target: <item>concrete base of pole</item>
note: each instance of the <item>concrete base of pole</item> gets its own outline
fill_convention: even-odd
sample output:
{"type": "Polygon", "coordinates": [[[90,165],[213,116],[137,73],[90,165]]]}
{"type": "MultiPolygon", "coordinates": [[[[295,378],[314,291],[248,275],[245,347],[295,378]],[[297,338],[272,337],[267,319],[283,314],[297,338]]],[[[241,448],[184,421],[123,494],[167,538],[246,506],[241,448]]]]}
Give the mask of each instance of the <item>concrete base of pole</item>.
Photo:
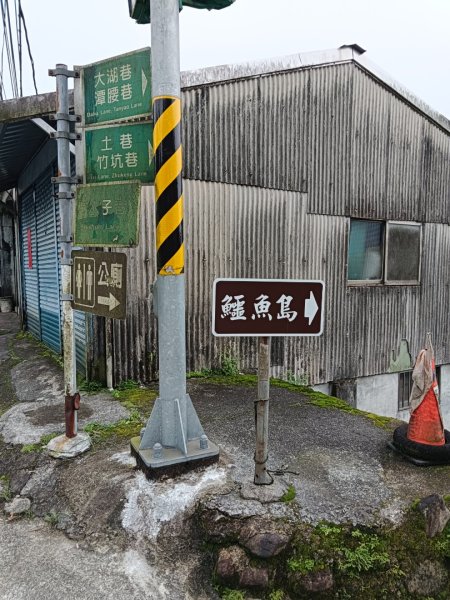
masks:
{"type": "Polygon", "coordinates": [[[159,444],[155,444],[156,447],[149,449],[140,449],[141,443],[141,439],[139,436],[131,439],[131,453],[136,459],[138,468],[140,468],[149,479],[157,479],[165,477],[173,477],[198,468],[208,466],[218,461],[219,457],[219,448],[208,440],[208,448],[201,448],[200,445],[204,442],[204,438],[193,440],[187,442],[187,454],[182,453],[178,448],[164,448],[159,444]]]}
{"type": "Polygon", "coordinates": [[[49,455],[55,458],[73,458],[89,450],[91,446],[90,436],[87,433],[81,432],[72,438],[67,438],[66,435],[61,435],[53,439],[48,443],[46,448],[49,455]]]}

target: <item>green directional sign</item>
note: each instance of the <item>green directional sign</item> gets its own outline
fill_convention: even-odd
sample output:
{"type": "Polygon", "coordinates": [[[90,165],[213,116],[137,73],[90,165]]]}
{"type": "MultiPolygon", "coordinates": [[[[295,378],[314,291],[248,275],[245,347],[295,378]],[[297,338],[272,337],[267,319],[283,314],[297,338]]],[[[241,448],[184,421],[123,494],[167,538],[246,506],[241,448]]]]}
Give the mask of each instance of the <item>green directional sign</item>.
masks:
{"type": "Polygon", "coordinates": [[[84,93],[84,125],[92,125],[118,121],[136,117],[151,117],[151,81],[150,48],[141,50],[115,57],[80,68],[84,93]]]}
{"type": "Polygon", "coordinates": [[[154,170],[152,140],[153,132],[153,125],[148,122],[139,122],[141,123],[115,125],[114,127],[106,127],[86,129],[85,134],[86,183],[111,182],[133,180],[137,180],[143,183],[152,183],[154,179],[154,170]]]}
{"type": "Polygon", "coordinates": [[[126,182],[79,185],[77,189],[75,220],[74,244],[85,246],[126,247],[136,246],[138,242],[138,222],[140,198],[140,182],[136,181],[126,182]]]}

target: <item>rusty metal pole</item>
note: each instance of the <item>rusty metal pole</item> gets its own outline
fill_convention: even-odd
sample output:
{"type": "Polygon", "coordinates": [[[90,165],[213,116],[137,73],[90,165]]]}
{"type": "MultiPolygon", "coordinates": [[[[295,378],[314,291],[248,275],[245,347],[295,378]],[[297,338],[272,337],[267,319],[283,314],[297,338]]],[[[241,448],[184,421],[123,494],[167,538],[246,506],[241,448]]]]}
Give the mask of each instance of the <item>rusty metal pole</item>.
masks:
{"type": "Polygon", "coordinates": [[[255,403],[256,446],[254,459],[255,461],[255,470],[254,483],[260,485],[268,485],[273,483],[273,479],[267,471],[268,449],[269,404],[270,370],[270,337],[260,337],[258,340],[258,399],[255,403]]]}
{"type": "Polygon", "coordinates": [[[68,88],[68,79],[70,75],[65,64],[57,64],[56,69],[57,105],[57,133],[58,177],[54,179],[59,185],[58,193],[60,208],[60,233],[59,240],[61,247],[60,265],[61,269],[61,275],[63,326],[65,408],[66,437],[71,438],[77,435],[77,410],[79,406],[79,395],[77,390],[73,312],[71,305],[71,255],[73,235],[72,228],[72,192],[70,154],[70,132],[68,88]]]}
{"type": "Polygon", "coordinates": [[[68,78],[76,75],[74,71],[69,71],[66,64],[57,64],[55,69],[49,69],[49,76],[56,76],[57,106],[57,112],[55,116],[57,123],[57,130],[50,133],[50,137],[57,140],[58,176],[52,178],[53,183],[58,184],[58,190],[57,195],[59,203],[60,225],[60,233],[58,240],[60,247],[59,261],[60,265],[63,326],[64,386],[65,398],[65,435],[53,438],[46,447],[53,457],[73,457],[87,450],[90,446],[90,437],[83,432],[78,436],[77,412],[80,406],[80,397],[77,386],[74,317],[71,302],[73,298],[71,292],[73,225],[73,212],[74,194],[71,187],[77,182],[71,175],[70,140],[78,139],[77,134],[70,132],[70,123],[76,120],[75,116],[69,113],[68,78]]]}

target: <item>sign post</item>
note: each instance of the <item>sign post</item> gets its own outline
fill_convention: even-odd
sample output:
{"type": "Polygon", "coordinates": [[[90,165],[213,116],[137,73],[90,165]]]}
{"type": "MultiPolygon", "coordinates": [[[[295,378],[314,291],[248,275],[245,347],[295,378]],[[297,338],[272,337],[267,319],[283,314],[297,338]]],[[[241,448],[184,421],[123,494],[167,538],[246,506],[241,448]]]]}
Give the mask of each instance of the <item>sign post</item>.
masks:
{"type": "Polygon", "coordinates": [[[66,64],[58,64],[55,69],[49,70],[49,75],[56,77],[57,101],[57,132],[50,135],[57,140],[58,174],[52,181],[58,184],[57,196],[59,201],[60,213],[60,233],[58,240],[61,246],[60,257],[61,292],[63,323],[63,349],[64,371],[65,411],[65,434],[55,438],[46,446],[51,456],[58,457],[73,457],[84,452],[89,449],[91,444],[89,435],[83,432],[78,434],[77,412],[80,406],[80,395],[77,388],[74,319],[71,304],[71,272],[72,268],[71,253],[73,237],[73,222],[72,211],[73,197],[72,186],[77,180],[71,177],[70,150],[70,140],[77,139],[77,135],[70,132],[70,122],[77,118],[69,114],[68,77],[77,77],[77,72],[68,70],[66,64]]]}
{"type": "Polygon", "coordinates": [[[213,290],[212,317],[212,331],[215,336],[258,336],[258,398],[255,402],[255,422],[256,438],[254,483],[260,485],[270,485],[274,480],[267,470],[268,447],[270,371],[270,336],[320,336],[323,331],[323,315],[324,285],[323,281],[259,279],[215,279],[213,290]]]}
{"type": "Polygon", "coordinates": [[[155,311],[158,321],[159,394],[147,424],[141,435],[131,440],[131,450],[140,466],[148,476],[156,477],[175,465],[177,470],[192,468],[195,464],[217,461],[219,453],[218,447],[210,442],[205,434],[186,389],[185,290],[183,220],[181,123],[179,32],[179,0],[151,0],[152,76],[153,113],[154,128],[153,141],[155,169],[157,276],[154,295],[155,311]]]}

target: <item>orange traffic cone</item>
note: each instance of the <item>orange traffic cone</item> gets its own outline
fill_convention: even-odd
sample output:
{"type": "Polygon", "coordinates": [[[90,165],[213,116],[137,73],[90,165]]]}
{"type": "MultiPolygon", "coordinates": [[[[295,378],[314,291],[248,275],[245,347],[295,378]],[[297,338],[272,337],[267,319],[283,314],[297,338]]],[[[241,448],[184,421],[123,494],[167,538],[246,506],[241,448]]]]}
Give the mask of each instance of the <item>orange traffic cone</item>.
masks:
{"type": "Polygon", "coordinates": [[[444,427],[439,405],[439,389],[436,374],[434,355],[430,334],[428,334],[425,347],[418,355],[413,372],[413,386],[410,398],[411,414],[406,437],[413,442],[435,446],[443,446],[445,442],[444,427]]]}

